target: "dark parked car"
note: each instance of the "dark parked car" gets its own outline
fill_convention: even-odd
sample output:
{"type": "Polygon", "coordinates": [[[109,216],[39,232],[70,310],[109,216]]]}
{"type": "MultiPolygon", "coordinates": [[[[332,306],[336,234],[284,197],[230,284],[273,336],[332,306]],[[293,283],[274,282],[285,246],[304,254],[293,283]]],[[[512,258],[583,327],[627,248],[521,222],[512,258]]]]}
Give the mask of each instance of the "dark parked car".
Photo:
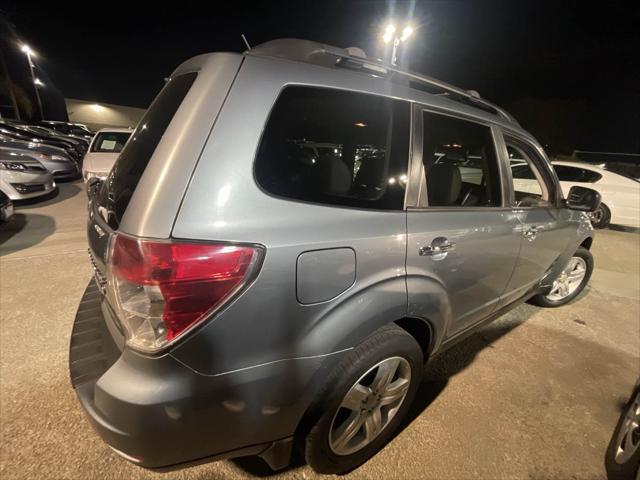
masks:
{"type": "Polygon", "coordinates": [[[82,158],[81,148],[75,143],[58,137],[47,136],[25,130],[14,125],[0,120],[0,135],[16,140],[41,144],[61,148],[73,159],[79,162],[82,158]]]}
{"type": "Polygon", "coordinates": [[[87,233],[95,279],[88,285],[73,326],[69,358],[71,381],[91,423],[111,448],[130,461],[146,467],[168,467],[186,462],[258,454],[275,469],[286,466],[294,444],[317,472],[344,473],[365,462],[393,437],[414,399],[426,361],[526,299],[545,307],[561,307],[584,290],[593,269],[593,230],[585,212],[598,208],[599,195],[586,187],[573,187],[564,199],[557,178],[540,144],[505,111],[462,89],[351,55],[346,50],[300,40],[275,40],[242,54],[218,53],[196,56],[176,69],[131,136],[104,182],[92,178],[87,233]],[[511,178],[508,147],[532,170],[541,192],[518,191],[511,178]]]}
{"type": "Polygon", "coordinates": [[[71,159],[64,148],[56,147],[40,142],[36,142],[16,139],[0,133],[0,148],[26,150],[33,152],[37,155],[39,154],[43,154],[51,156],[56,159],[61,158],[66,158],[71,159]]]}
{"type": "Polygon", "coordinates": [[[96,134],[84,124],[80,124],[68,122],[47,120],[43,120],[38,123],[40,125],[57,131],[63,134],[81,136],[85,138],[90,141],[93,137],[96,134]]]}
{"type": "Polygon", "coordinates": [[[21,125],[18,127],[31,133],[36,134],[55,139],[58,139],[72,143],[74,147],[79,148],[82,153],[84,153],[88,147],[90,140],[82,136],[70,135],[63,134],[55,130],[49,129],[45,127],[36,125],[21,125]]]}

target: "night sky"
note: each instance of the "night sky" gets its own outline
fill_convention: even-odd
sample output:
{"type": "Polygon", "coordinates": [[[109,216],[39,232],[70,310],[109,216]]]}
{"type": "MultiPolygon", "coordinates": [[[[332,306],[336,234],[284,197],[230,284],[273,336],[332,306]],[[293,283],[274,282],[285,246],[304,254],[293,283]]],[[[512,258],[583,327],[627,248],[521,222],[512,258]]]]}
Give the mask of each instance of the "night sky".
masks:
{"type": "Polygon", "coordinates": [[[189,57],[203,52],[244,50],[239,34],[244,33],[252,45],[279,37],[303,38],[341,46],[359,46],[375,57],[379,52],[381,31],[387,19],[394,16],[401,27],[408,16],[417,28],[407,53],[409,68],[466,88],[478,90],[482,96],[512,110],[524,125],[542,136],[551,135],[550,123],[557,122],[556,130],[566,129],[574,148],[640,152],[640,4],[633,2],[605,2],[593,7],[586,2],[500,1],[442,1],[390,2],[386,1],[210,2],[155,2],[144,7],[136,2],[48,2],[42,5],[22,0],[1,9],[21,37],[39,53],[38,63],[66,96],[102,102],[147,107],[173,69],[189,57]],[[540,111],[549,112],[541,121],[540,111]]]}

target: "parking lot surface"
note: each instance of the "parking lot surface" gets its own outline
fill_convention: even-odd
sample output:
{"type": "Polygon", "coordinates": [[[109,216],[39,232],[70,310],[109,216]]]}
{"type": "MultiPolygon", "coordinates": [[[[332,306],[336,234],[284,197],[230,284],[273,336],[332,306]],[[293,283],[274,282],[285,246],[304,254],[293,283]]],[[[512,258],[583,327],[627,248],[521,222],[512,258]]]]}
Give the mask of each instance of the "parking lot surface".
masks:
{"type": "MultiPolygon", "coordinates": [[[[543,478],[604,478],[603,456],[623,403],[640,373],[640,235],[636,232],[607,230],[598,232],[593,246],[596,268],[589,288],[574,303],[554,310],[522,305],[433,361],[426,371],[410,421],[394,440],[373,459],[346,477],[351,478],[432,478],[436,479],[543,478]]],[[[100,479],[104,478],[223,479],[271,476],[275,478],[312,478],[316,476],[309,467],[300,464],[275,475],[256,458],[219,462],[162,474],[141,469],[116,456],[94,433],[80,408],[68,379],[67,354],[70,331],[78,302],[91,276],[85,243],[86,197],[81,182],[61,184],[58,196],[41,203],[18,206],[14,220],[0,229],[0,478],[100,479]]]]}

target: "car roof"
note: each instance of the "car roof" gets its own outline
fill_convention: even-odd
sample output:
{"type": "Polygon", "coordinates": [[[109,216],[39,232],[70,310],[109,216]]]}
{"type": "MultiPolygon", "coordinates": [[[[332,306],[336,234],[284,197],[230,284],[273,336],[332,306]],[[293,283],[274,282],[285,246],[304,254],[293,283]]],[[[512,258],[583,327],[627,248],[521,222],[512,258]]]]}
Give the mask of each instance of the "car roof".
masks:
{"type": "MultiPolygon", "coordinates": [[[[384,63],[378,60],[364,57],[362,51],[356,52],[354,48],[345,49],[307,40],[291,39],[277,39],[259,45],[242,53],[247,57],[255,57],[276,62],[284,61],[297,63],[301,69],[308,69],[309,77],[313,78],[318,68],[330,69],[338,76],[342,76],[346,80],[348,76],[363,75],[381,82],[394,84],[393,92],[402,91],[402,96],[389,94],[409,101],[444,109],[448,112],[455,113],[505,127],[537,144],[536,139],[521,127],[515,119],[503,109],[480,97],[477,92],[465,90],[430,77],[401,69],[384,63]]],[[[206,67],[209,63],[217,61],[215,54],[204,54],[192,58],[184,62],[172,73],[172,77],[206,67]]],[[[363,87],[362,91],[366,93],[368,88],[363,87]]]]}

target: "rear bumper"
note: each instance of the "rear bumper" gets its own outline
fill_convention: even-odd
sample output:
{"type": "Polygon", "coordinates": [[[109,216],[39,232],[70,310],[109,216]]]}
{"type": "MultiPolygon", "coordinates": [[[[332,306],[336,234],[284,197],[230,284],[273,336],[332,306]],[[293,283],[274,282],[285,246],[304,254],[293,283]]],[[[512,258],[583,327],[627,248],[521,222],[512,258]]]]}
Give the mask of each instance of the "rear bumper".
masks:
{"type": "Polygon", "coordinates": [[[168,354],[154,358],[140,355],[126,348],[120,351],[108,329],[101,308],[102,298],[93,279],[83,297],[74,324],[70,349],[70,364],[71,382],[92,425],[106,443],[121,455],[139,465],[151,468],[164,468],[187,463],[239,456],[281,451],[270,447],[293,435],[301,417],[311,401],[312,385],[318,381],[316,375],[321,365],[320,360],[281,361],[217,375],[201,375],[168,354]]]}

